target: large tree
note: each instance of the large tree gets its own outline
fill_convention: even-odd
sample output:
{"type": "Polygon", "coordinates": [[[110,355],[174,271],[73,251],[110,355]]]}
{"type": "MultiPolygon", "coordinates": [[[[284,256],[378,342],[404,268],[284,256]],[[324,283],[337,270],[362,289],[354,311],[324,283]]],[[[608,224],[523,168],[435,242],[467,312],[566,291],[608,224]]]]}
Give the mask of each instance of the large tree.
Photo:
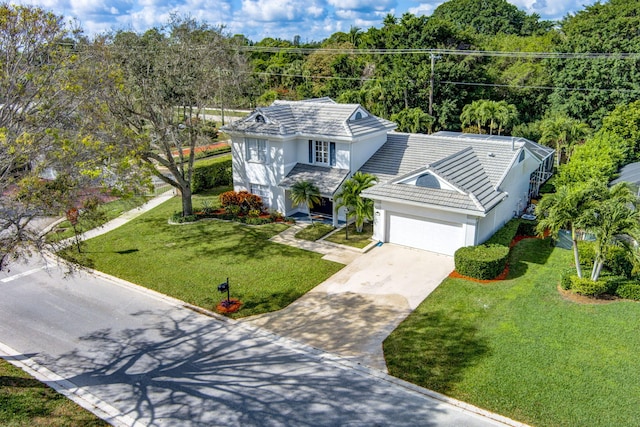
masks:
{"type": "Polygon", "coordinates": [[[108,183],[114,185],[120,171],[130,170],[125,151],[117,150],[99,114],[103,106],[97,99],[96,95],[107,76],[104,69],[96,64],[79,31],[67,27],[62,17],[35,7],[0,4],[0,123],[0,268],[11,259],[43,247],[43,240],[39,228],[32,225],[35,218],[50,215],[56,216],[76,206],[84,188],[108,183]]]}
{"type": "Polygon", "coordinates": [[[108,104],[112,115],[114,128],[130,146],[137,147],[136,154],[153,174],[178,190],[182,198],[182,215],[187,216],[192,214],[192,201],[191,182],[196,146],[210,142],[204,131],[207,125],[203,119],[206,107],[218,105],[228,89],[230,75],[244,75],[244,59],[232,44],[233,40],[224,36],[219,28],[213,28],[190,19],[174,16],[165,28],[149,30],[141,35],[130,32],[119,32],[106,41],[102,50],[105,67],[115,64],[119,66],[120,79],[104,90],[104,99],[108,104]]]}
{"type": "Polygon", "coordinates": [[[560,165],[563,153],[565,153],[568,161],[570,157],[570,154],[574,144],[584,141],[591,133],[590,127],[585,123],[562,114],[557,113],[541,121],[540,127],[542,132],[540,142],[543,144],[552,146],[556,151],[556,166],[560,165]]]}

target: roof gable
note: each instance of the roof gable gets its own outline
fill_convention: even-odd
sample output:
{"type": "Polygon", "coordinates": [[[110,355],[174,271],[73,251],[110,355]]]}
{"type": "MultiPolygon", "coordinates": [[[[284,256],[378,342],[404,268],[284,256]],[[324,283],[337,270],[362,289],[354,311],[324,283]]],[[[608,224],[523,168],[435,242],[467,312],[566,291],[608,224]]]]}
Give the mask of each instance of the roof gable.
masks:
{"type": "Polygon", "coordinates": [[[225,131],[281,136],[294,135],[345,138],[352,138],[371,133],[386,132],[397,127],[394,123],[371,114],[358,104],[339,104],[328,98],[322,98],[306,101],[285,101],[279,100],[267,107],[260,107],[247,117],[223,127],[225,131]],[[259,116],[264,120],[256,120],[259,116]]]}

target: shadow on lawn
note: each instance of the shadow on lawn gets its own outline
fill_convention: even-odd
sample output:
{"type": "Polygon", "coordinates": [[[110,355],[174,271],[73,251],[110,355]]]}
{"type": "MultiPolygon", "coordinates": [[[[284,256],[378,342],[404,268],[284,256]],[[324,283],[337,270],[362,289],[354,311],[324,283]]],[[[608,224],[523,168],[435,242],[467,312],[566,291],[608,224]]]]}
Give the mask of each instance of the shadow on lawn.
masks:
{"type": "Polygon", "coordinates": [[[116,406],[126,415],[147,425],[183,425],[187,426],[238,425],[248,426],[271,425],[315,426],[320,425],[415,425],[417,419],[424,426],[435,425],[442,405],[408,393],[404,388],[395,387],[370,376],[332,364],[321,357],[281,346],[272,337],[253,333],[239,326],[217,321],[185,311],[132,313],[136,328],[117,330],[110,328],[99,330],[80,338],[77,349],[49,361],[61,373],[66,373],[68,380],[116,406]]]}
{"type": "Polygon", "coordinates": [[[508,279],[514,279],[525,275],[530,264],[542,265],[546,264],[554,248],[552,241],[548,238],[544,239],[536,238],[529,238],[520,241],[512,248],[509,257],[509,274],[508,279]]]}
{"type": "Polygon", "coordinates": [[[450,391],[451,387],[462,380],[466,368],[473,366],[489,352],[488,341],[479,335],[478,330],[466,314],[458,311],[440,311],[421,313],[415,312],[395,331],[384,341],[383,346],[389,372],[395,376],[445,394],[450,391]]]}

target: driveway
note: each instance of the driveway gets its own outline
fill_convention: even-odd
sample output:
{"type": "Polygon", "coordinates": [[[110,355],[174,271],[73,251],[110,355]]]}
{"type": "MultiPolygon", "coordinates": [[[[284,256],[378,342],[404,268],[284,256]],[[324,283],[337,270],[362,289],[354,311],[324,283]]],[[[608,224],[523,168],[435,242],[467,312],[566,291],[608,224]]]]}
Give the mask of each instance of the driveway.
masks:
{"type": "Polygon", "coordinates": [[[334,353],[357,362],[387,372],[382,350],[382,342],[441,282],[454,268],[453,257],[391,244],[384,244],[360,256],[340,271],[299,299],[282,310],[248,318],[244,321],[323,350],[334,353]]]}

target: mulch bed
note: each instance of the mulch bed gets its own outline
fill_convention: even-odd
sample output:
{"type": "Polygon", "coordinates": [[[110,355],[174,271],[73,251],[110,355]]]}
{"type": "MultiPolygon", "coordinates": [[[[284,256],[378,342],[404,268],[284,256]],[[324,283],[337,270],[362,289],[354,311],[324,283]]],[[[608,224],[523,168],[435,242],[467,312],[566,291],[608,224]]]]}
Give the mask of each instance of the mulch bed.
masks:
{"type": "Polygon", "coordinates": [[[239,300],[235,298],[232,298],[228,300],[226,299],[222,301],[216,306],[216,310],[221,314],[234,313],[238,311],[241,307],[243,303],[239,300]]]}
{"type": "MultiPolygon", "coordinates": [[[[194,152],[198,153],[228,146],[228,144],[224,142],[219,142],[221,143],[218,143],[202,146],[195,147],[194,152]]],[[[182,150],[183,155],[187,155],[191,152],[189,148],[186,148],[182,150]]],[[[180,153],[177,150],[172,152],[172,156],[176,156],[180,153]]]]}

